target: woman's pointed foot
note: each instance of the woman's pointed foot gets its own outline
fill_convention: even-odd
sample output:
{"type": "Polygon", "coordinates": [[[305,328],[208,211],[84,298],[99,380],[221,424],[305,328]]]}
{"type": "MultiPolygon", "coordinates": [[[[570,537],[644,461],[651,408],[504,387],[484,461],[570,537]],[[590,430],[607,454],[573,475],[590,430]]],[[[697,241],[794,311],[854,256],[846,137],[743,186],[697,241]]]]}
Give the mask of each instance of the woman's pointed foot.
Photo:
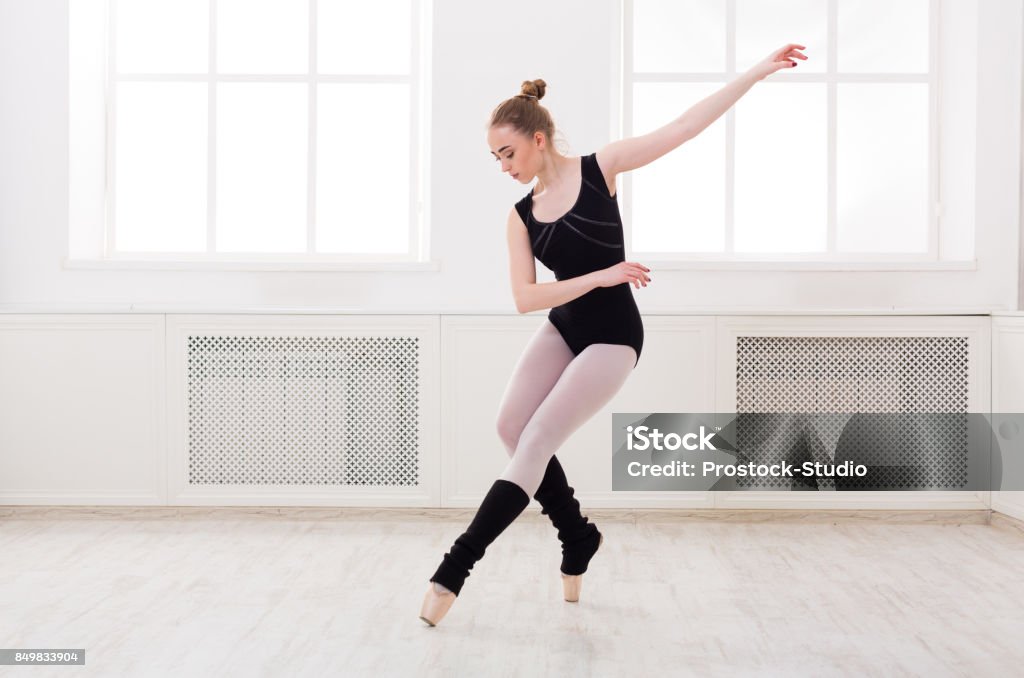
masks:
{"type": "MultiPolygon", "coordinates": [[[[582,582],[583,574],[570,575],[563,572],[562,577],[564,600],[568,602],[578,602],[582,586],[582,582]]],[[[599,539],[596,547],[594,551],[595,553],[603,542],[603,534],[598,533],[599,539]]]]}
{"type": "Polygon", "coordinates": [[[456,594],[450,591],[436,582],[432,582],[424,598],[420,614],[420,619],[432,627],[437,625],[446,614],[456,599],[456,594]]]}
{"type": "Polygon", "coordinates": [[[562,576],[564,600],[568,602],[578,602],[582,585],[582,581],[583,575],[567,575],[563,573],[562,576]]]}

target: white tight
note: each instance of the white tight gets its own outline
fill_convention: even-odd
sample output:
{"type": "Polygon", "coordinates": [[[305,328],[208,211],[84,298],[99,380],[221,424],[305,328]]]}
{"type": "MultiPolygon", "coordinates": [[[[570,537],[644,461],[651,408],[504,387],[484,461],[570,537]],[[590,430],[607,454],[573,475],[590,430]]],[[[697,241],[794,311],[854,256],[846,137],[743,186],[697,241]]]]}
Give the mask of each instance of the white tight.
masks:
{"type": "Polygon", "coordinates": [[[592,344],[575,357],[558,330],[546,319],[530,341],[514,370],[507,387],[499,410],[497,429],[511,459],[499,478],[516,483],[531,497],[536,493],[551,458],[570,435],[607,404],[619,390],[635,366],[637,356],[633,347],[616,344],[592,344]]]}

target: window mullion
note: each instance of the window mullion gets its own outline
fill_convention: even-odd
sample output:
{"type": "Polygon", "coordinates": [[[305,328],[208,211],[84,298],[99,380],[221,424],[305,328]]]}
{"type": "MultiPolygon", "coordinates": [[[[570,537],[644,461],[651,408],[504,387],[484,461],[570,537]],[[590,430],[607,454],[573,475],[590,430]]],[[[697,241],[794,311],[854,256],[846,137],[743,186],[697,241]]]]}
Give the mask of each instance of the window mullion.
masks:
{"type": "Polygon", "coordinates": [[[216,155],[217,85],[216,37],[217,27],[216,19],[217,13],[217,0],[211,0],[209,5],[208,66],[207,78],[208,96],[207,174],[207,236],[206,251],[208,255],[216,252],[216,175],[217,159],[216,155]]]}
{"type": "Polygon", "coordinates": [[[830,255],[837,255],[837,232],[838,228],[836,171],[837,161],[837,66],[838,0],[828,0],[827,17],[826,93],[827,97],[826,111],[827,117],[827,225],[826,252],[830,255]]]}
{"type": "Polygon", "coordinates": [[[419,141],[415,122],[418,118],[418,77],[412,66],[418,61],[415,57],[419,46],[417,38],[419,20],[419,3],[415,0],[410,0],[410,48],[408,54],[409,85],[407,91],[409,117],[407,121],[410,142],[408,152],[409,163],[407,187],[408,200],[407,221],[407,254],[416,255],[419,251],[416,226],[419,219],[420,207],[417,186],[419,151],[419,141]]]}
{"type": "Polygon", "coordinates": [[[930,0],[929,9],[929,153],[928,246],[929,259],[940,260],[940,200],[941,155],[939,151],[940,135],[940,96],[939,57],[940,16],[938,0],[930,0]]]}
{"type": "MultiPolygon", "coordinates": [[[[625,48],[622,55],[623,71],[623,103],[622,107],[623,115],[622,126],[624,137],[631,137],[636,135],[633,127],[635,98],[634,91],[635,81],[633,59],[633,49],[635,38],[633,25],[634,9],[633,0],[623,0],[622,22],[625,48]]],[[[624,238],[632,252],[633,231],[632,212],[632,184],[633,172],[624,172],[622,189],[625,198],[621,201],[621,215],[624,226],[624,238]]]]}
{"type": "Polygon", "coordinates": [[[308,105],[307,174],[307,254],[313,254],[317,253],[316,238],[316,192],[317,174],[316,170],[317,158],[317,96],[318,80],[317,45],[317,0],[309,0],[309,38],[308,105]]]}
{"type": "MultiPolygon", "coordinates": [[[[731,106],[726,112],[725,121],[726,154],[725,161],[725,217],[724,254],[727,256],[735,252],[735,227],[734,223],[735,215],[735,150],[736,146],[735,113],[735,106],[731,106]]],[[[726,4],[726,72],[725,83],[731,82],[736,76],[736,0],[728,0],[726,4]]]]}
{"type": "Polygon", "coordinates": [[[116,128],[117,120],[116,111],[117,107],[116,28],[117,0],[109,0],[109,11],[107,25],[107,64],[106,132],[105,197],[105,240],[102,250],[104,258],[110,258],[116,249],[116,202],[115,198],[116,184],[116,128]]]}

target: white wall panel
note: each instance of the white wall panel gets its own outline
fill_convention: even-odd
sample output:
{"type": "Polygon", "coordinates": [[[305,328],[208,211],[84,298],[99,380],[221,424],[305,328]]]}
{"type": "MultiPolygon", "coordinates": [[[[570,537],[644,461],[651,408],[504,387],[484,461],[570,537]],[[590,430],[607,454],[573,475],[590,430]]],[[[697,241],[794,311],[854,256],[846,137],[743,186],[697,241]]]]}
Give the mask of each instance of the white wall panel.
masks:
{"type": "Polygon", "coordinates": [[[36,315],[0,314],[0,502],[8,504],[148,505],[166,503],[163,460],[166,443],[164,416],[164,315],[36,315]]]}
{"type": "MultiPolygon", "coordinates": [[[[968,412],[988,412],[990,399],[990,362],[989,353],[990,319],[986,317],[923,316],[919,317],[815,317],[780,316],[776,317],[719,317],[717,328],[717,412],[737,412],[737,338],[741,336],[792,337],[867,337],[962,336],[968,341],[968,412]]],[[[862,508],[893,509],[897,508],[962,509],[984,508],[988,506],[989,492],[920,492],[884,491],[828,492],[737,491],[715,493],[715,506],[723,508],[862,508]]]]}
{"type": "MultiPolygon", "coordinates": [[[[168,317],[167,364],[169,441],[167,463],[169,503],[177,505],[437,506],[439,498],[438,453],[438,317],[434,316],[358,316],[185,315],[168,317]],[[363,352],[386,351],[386,338],[413,338],[417,344],[417,435],[418,483],[411,485],[374,480],[321,483],[307,482],[211,482],[190,473],[193,438],[189,436],[188,337],[368,338],[380,340],[379,347],[362,348],[363,352]]],[[[319,437],[321,429],[300,401],[311,401],[318,396],[301,392],[316,387],[293,373],[285,381],[267,371],[242,377],[253,386],[239,399],[235,393],[222,396],[233,399],[220,415],[231,428],[223,440],[225,463],[263,463],[287,467],[289,463],[308,464],[308,457],[326,453],[332,466],[340,463],[335,457],[359,455],[360,450],[345,450],[353,445],[378,446],[378,439],[390,436],[401,422],[396,422],[392,412],[378,412],[375,391],[394,387],[390,379],[364,379],[372,355],[361,360],[364,369],[346,366],[351,358],[342,355],[328,365],[327,387],[346,391],[324,404],[323,415],[331,432],[326,451],[319,437]],[[274,422],[302,416],[311,428],[307,441],[283,440],[273,424],[260,432],[240,431],[238,418],[251,423],[254,409],[268,413],[274,422]],[[348,383],[356,370],[361,383],[348,383]],[[349,413],[358,412],[363,421],[353,421],[349,413]]],[[[303,431],[292,431],[289,435],[300,436],[303,431]]]]}
{"type": "MultiPolygon", "coordinates": [[[[1024,413],[1024,315],[996,317],[992,318],[992,413],[1024,413]]],[[[1024,491],[1000,491],[992,493],[992,509],[1024,521],[1024,491]]]]}

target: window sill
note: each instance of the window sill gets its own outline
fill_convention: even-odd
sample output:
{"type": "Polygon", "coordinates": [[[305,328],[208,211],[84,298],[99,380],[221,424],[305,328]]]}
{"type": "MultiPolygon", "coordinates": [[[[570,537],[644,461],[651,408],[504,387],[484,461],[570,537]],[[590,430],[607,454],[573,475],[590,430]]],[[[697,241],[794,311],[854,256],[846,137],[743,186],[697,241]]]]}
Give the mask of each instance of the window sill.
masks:
{"type": "Polygon", "coordinates": [[[733,271],[771,271],[790,272],[813,271],[856,271],[877,272],[900,271],[977,271],[977,260],[961,261],[815,261],[802,260],[782,261],[766,261],[664,260],[651,259],[640,254],[633,254],[627,260],[636,261],[656,271],[689,271],[710,270],[733,271]]]}
{"type": "Polygon", "coordinates": [[[68,270],[157,270],[180,271],[251,271],[274,272],[365,272],[387,271],[435,272],[440,270],[440,262],[436,260],[421,262],[315,262],[279,261],[178,260],[128,260],[106,259],[76,259],[62,258],[62,268],[68,270]]]}
{"type": "MultiPolygon", "coordinates": [[[[421,262],[341,262],[169,260],[64,259],[61,267],[67,270],[159,270],[182,271],[247,271],[270,272],[374,272],[383,271],[436,272],[441,270],[440,260],[421,262]]],[[[812,261],[802,260],[784,261],[658,260],[635,254],[629,260],[638,261],[655,271],[769,271],[790,272],[813,271],[854,271],[877,272],[900,271],[977,271],[977,260],[961,261],[812,261]]]]}

